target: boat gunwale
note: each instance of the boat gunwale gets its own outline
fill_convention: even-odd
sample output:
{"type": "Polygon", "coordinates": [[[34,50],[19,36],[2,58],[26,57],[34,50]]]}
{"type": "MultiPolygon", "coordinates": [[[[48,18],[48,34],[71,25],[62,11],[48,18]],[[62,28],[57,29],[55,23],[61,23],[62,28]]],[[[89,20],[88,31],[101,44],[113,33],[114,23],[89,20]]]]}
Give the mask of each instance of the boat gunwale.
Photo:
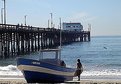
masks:
{"type": "MultiPolygon", "coordinates": [[[[71,69],[76,70],[76,68],[64,67],[60,65],[55,65],[57,64],[50,63],[43,61],[30,59],[24,58],[19,58],[21,59],[34,61],[41,62],[48,64],[50,64],[54,66],[57,66],[61,68],[71,69]]],[[[61,59],[60,61],[62,61],[61,59]]]]}

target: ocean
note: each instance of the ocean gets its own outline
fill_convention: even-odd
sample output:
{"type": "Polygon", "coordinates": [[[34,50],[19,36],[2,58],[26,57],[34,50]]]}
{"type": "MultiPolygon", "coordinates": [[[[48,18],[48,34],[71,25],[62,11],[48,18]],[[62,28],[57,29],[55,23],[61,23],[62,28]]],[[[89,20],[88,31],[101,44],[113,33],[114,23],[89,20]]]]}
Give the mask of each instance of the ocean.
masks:
{"type": "MultiPolygon", "coordinates": [[[[97,78],[106,79],[104,78],[111,79],[121,79],[121,36],[93,36],[95,37],[91,37],[91,41],[89,42],[77,42],[67,45],[62,46],[61,57],[65,62],[68,67],[71,67],[76,68],[77,59],[79,58],[80,59],[84,69],[83,73],[81,74],[81,78],[84,79],[97,78]]],[[[22,73],[17,69],[16,64],[16,58],[12,58],[8,59],[0,60],[0,77],[9,76],[22,76],[22,73]]],[[[20,56],[23,57],[35,59],[38,59],[39,55],[39,52],[28,55],[20,56]]]]}

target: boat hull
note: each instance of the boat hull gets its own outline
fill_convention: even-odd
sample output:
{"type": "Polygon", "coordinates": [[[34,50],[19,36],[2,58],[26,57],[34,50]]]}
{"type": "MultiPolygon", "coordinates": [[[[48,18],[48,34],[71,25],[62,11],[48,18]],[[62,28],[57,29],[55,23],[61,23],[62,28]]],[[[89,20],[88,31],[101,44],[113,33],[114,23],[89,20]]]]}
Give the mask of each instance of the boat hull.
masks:
{"type": "Polygon", "coordinates": [[[25,71],[24,72],[27,83],[61,83],[66,81],[64,80],[72,80],[72,77],[67,77],[56,75],[44,73],[39,73],[41,72],[37,73],[39,72],[25,71]]]}
{"type": "Polygon", "coordinates": [[[66,68],[59,66],[43,62],[40,61],[27,59],[19,58],[17,61],[17,65],[20,70],[22,71],[25,78],[28,83],[61,83],[67,81],[73,80],[75,69],[67,68],[66,68]]]}

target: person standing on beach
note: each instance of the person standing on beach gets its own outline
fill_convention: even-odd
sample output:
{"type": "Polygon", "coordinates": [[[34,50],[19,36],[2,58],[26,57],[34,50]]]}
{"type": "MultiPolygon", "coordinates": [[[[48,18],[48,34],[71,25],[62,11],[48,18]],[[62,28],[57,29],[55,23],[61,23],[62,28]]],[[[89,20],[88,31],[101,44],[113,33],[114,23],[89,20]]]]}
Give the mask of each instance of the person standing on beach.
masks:
{"type": "Polygon", "coordinates": [[[78,60],[77,58],[77,69],[76,74],[78,77],[78,81],[80,81],[80,75],[83,71],[83,69],[82,65],[79,58],[78,60]]]}

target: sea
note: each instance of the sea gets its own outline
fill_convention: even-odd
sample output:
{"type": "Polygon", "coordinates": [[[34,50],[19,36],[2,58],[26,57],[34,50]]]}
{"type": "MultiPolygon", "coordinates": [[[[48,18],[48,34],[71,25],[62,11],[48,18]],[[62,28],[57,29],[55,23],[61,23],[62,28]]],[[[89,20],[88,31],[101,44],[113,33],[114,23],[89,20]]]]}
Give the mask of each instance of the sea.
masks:
{"type": "MultiPolygon", "coordinates": [[[[117,79],[121,79],[121,36],[92,36],[90,42],[77,42],[62,46],[61,55],[61,59],[63,59],[68,67],[76,68],[77,59],[80,59],[83,66],[83,71],[81,75],[81,78],[84,79],[117,79]]],[[[15,76],[21,77],[24,75],[17,69],[16,64],[16,59],[18,58],[14,57],[16,58],[12,58],[0,60],[0,77],[15,76]]],[[[37,52],[29,55],[23,55],[19,57],[23,57],[33,59],[38,59],[38,58],[40,54],[41,53],[37,52]]]]}

